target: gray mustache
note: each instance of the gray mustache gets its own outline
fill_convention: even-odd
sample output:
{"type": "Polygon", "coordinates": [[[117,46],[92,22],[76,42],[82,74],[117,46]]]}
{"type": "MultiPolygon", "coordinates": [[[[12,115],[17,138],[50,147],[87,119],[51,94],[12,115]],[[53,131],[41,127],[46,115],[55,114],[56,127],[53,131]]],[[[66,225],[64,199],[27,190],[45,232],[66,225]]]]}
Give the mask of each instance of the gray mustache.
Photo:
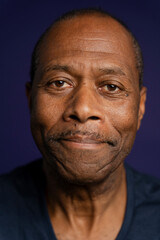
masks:
{"type": "Polygon", "coordinates": [[[117,139],[108,136],[106,137],[102,134],[97,133],[92,131],[93,132],[88,131],[74,130],[64,130],[66,131],[54,133],[48,136],[47,137],[47,142],[60,141],[58,140],[64,139],[68,137],[72,137],[77,135],[79,136],[91,138],[91,139],[96,140],[103,143],[107,143],[112,146],[116,146],[118,142],[117,139]]]}

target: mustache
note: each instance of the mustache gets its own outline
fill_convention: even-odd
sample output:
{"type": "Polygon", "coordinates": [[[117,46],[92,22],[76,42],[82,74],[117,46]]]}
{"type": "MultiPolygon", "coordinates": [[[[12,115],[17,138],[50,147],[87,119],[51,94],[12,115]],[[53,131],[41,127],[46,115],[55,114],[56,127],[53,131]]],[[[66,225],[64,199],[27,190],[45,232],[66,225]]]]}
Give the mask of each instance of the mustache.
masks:
{"type": "Polygon", "coordinates": [[[47,139],[46,139],[48,143],[56,141],[58,141],[69,138],[70,137],[79,136],[88,138],[94,140],[98,142],[105,143],[107,143],[112,146],[116,146],[118,143],[117,139],[115,137],[109,136],[104,136],[104,134],[102,134],[95,132],[91,131],[73,130],[66,130],[59,132],[55,132],[47,135],[47,139]]]}

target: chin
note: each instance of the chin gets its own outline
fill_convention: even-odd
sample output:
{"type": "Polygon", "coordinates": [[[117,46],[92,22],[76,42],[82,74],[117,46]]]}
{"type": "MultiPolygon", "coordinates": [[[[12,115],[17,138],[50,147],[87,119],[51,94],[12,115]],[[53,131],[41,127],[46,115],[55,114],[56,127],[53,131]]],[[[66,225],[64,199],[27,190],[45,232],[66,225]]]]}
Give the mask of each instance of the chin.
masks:
{"type": "Polygon", "coordinates": [[[72,175],[67,172],[67,173],[62,170],[60,170],[59,173],[60,176],[64,181],[74,185],[85,186],[91,185],[95,185],[99,184],[99,183],[104,181],[104,178],[105,180],[108,174],[103,176],[101,175],[90,174],[82,173],[84,174],[74,173],[74,175],[72,175]]]}
{"type": "Polygon", "coordinates": [[[92,162],[91,164],[80,160],[75,161],[71,161],[71,159],[64,161],[64,157],[62,162],[61,159],[56,159],[54,156],[53,158],[49,158],[45,159],[45,163],[47,170],[47,172],[50,172],[50,175],[55,176],[55,174],[59,176],[57,177],[67,182],[76,185],[86,185],[84,186],[91,185],[95,185],[100,183],[104,181],[117,169],[120,164],[120,163],[115,160],[117,159],[111,160],[107,163],[106,160],[104,163],[104,159],[100,159],[94,163],[92,162]],[[102,163],[103,161],[103,164],[99,164],[102,163]]]}

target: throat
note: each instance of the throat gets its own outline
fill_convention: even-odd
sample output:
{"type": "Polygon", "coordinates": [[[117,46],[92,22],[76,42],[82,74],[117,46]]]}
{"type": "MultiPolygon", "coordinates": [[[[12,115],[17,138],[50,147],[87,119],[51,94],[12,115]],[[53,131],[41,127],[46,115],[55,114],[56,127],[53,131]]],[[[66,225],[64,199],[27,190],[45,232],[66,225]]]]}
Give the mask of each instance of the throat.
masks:
{"type": "MultiPolygon", "coordinates": [[[[66,235],[66,237],[70,236],[70,239],[79,239],[77,236],[84,236],[84,239],[100,239],[98,234],[103,235],[108,235],[116,237],[122,225],[126,209],[127,195],[126,179],[124,167],[120,166],[105,182],[97,184],[96,186],[79,186],[67,183],[64,184],[63,180],[61,181],[54,177],[53,179],[52,175],[46,174],[47,181],[46,192],[46,198],[48,211],[51,223],[55,233],[62,236],[66,235]],[[97,236],[97,238],[93,237],[97,236]]],[[[82,240],[83,238],[79,238],[82,240]]]]}

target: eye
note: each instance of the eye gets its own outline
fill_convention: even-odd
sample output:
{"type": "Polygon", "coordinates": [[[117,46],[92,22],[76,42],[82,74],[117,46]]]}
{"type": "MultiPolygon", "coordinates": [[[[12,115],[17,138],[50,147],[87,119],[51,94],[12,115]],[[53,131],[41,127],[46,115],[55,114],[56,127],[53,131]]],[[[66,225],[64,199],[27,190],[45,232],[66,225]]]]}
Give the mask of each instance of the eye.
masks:
{"type": "Polygon", "coordinates": [[[54,80],[56,81],[52,81],[47,84],[48,86],[54,88],[55,89],[59,89],[60,90],[61,89],[70,88],[71,86],[72,85],[63,80],[54,80]]]}
{"type": "Polygon", "coordinates": [[[105,84],[101,86],[100,89],[102,92],[107,93],[118,93],[120,91],[120,87],[116,86],[118,85],[112,84],[105,84]]]}
{"type": "Polygon", "coordinates": [[[100,93],[105,96],[108,97],[106,96],[111,97],[117,97],[122,95],[120,94],[123,94],[125,90],[124,86],[118,81],[113,80],[111,81],[105,81],[100,84],[99,89],[100,93]]]}
{"type": "Polygon", "coordinates": [[[104,87],[107,91],[114,92],[119,90],[119,87],[113,84],[106,84],[104,87]]]}

